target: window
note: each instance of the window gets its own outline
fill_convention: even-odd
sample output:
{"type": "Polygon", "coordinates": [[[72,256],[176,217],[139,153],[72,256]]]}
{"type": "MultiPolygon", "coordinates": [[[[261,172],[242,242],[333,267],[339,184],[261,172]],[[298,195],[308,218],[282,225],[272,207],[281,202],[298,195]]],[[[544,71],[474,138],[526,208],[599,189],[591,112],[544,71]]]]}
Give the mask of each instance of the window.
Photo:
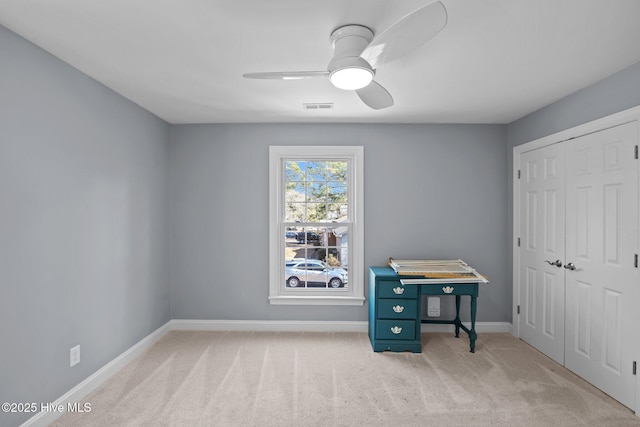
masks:
{"type": "Polygon", "coordinates": [[[291,304],[362,305],[364,301],[363,230],[363,147],[351,146],[271,146],[270,151],[270,284],[269,300],[271,304],[291,304]]]}

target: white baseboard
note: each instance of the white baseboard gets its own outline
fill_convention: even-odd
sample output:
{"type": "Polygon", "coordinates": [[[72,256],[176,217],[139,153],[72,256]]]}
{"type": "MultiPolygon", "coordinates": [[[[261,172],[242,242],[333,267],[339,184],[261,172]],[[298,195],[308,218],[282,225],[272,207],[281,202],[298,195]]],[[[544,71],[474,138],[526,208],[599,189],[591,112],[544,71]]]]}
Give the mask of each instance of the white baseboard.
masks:
{"type": "MultiPolygon", "coordinates": [[[[68,404],[73,404],[79,402],[86,396],[109,379],[170,331],[174,330],[227,331],[300,331],[323,332],[368,332],[368,321],[292,321],[278,320],[274,321],[228,320],[213,320],[173,319],[147,336],[90,376],[54,402],[55,407],[61,405],[66,409],[68,404]]],[[[481,333],[512,333],[512,324],[505,322],[476,322],[476,332],[481,333]]],[[[21,425],[21,427],[34,427],[47,426],[64,413],[58,412],[40,412],[21,425]]],[[[425,333],[432,332],[454,332],[454,325],[440,324],[422,324],[421,331],[425,333]]],[[[467,327],[471,326],[463,322],[467,327]]]]}
{"type": "Polygon", "coordinates": [[[302,331],[325,332],[366,332],[368,329],[368,321],[306,321],[266,320],[268,321],[258,320],[253,321],[247,320],[203,320],[181,319],[174,319],[170,322],[172,330],[205,330],[217,331],[221,330],[236,331],[302,331]]]}
{"type": "MultiPolygon", "coordinates": [[[[216,320],[178,319],[172,319],[171,324],[171,330],[189,330],[218,331],[222,330],[237,331],[302,331],[325,332],[368,332],[368,321],[282,321],[216,320]]],[[[512,333],[512,324],[507,322],[476,322],[476,332],[481,333],[512,333]]],[[[453,332],[455,326],[448,324],[421,324],[421,332],[453,332]]],[[[465,326],[470,327],[470,323],[462,322],[465,326]]]]}
{"type": "MultiPolygon", "coordinates": [[[[90,393],[109,379],[170,331],[170,322],[168,322],[150,334],[108,363],[55,401],[52,406],[67,408],[69,404],[74,404],[79,402],[90,393]]],[[[32,427],[47,426],[61,416],[65,412],[58,412],[54,411],[46,412],[41,411],[21,425],[21,427],[32,427]]]]}

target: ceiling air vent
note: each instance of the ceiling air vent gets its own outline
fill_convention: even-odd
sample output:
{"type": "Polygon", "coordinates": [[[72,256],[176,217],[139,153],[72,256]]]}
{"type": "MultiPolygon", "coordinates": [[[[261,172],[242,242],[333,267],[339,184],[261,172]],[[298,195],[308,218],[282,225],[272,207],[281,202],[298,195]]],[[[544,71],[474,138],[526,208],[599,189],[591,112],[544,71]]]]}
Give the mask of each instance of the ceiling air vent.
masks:
{"type": "Polygon", "coordinates": [[[333,109],[334,107],[334,103],[303,103],[303,109],[308,110],[322,110],[333,109]]]}

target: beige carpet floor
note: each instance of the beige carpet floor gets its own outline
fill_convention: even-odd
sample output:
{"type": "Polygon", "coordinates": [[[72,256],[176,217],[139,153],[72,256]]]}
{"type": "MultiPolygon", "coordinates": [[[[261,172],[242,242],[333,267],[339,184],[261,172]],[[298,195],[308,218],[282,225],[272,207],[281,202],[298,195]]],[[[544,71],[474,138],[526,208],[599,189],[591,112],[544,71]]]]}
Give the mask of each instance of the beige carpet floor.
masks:
{"type": "Polygon", "coordinates": [[[469,353],[467,337],[457,339],[451,334],[423,334],[423,353],[373,353],[366,333],[259,332],[173,331],[86,398],[92,409],[90,413],[62,415],[53,425],[60,426],[412,426],[640,426],[640,419],[628,409],[528,345],[508,334],[480,334],[475,354],[469,353]]]}

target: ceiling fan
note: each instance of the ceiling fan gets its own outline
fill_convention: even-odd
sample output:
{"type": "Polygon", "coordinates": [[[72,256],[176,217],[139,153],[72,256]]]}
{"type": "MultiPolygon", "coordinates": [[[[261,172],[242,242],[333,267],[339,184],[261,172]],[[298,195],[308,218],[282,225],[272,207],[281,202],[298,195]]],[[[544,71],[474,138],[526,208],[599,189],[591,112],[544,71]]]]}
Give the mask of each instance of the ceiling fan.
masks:
{"type": "Polygon", "coordinates": [[[348,25],[338,28],[331,33],[330,40],[334,49],[334,54],[328,65],[327,70],[317,71],[263,72],[242,74],[244,78],[292,80],[322,77],[328,77],[333,85],[341,89],[354,90],[360,99],[369,107],[377,110],[391,107],[395,101],[386,89],[373,80],[377,67],[411,52],[425,43],[443,29],[447,22],[447,12],[443,4],[439,1],[418,9],[402,18],[375,36],[369,28],[361,25],[348,25]]]}

